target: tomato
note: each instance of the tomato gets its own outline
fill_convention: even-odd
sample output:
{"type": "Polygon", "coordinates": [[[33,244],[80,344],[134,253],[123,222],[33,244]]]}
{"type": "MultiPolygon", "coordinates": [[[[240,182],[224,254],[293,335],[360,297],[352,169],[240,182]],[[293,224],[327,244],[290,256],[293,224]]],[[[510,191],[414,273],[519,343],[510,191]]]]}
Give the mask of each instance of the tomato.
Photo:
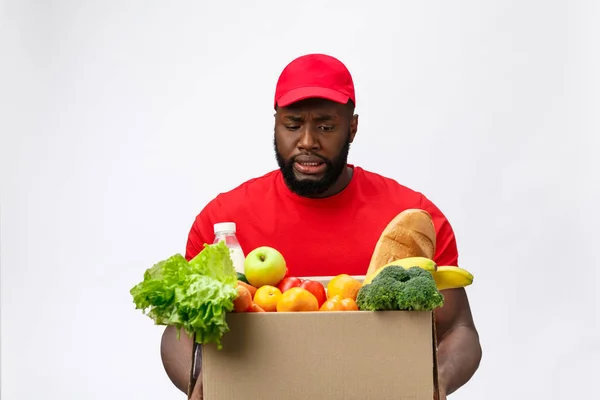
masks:
{"type": "Polygon", "coordinates": [[[351,298],[343,298],[339,295],[336,295],[326,300],[320,308],[320,311],[359,311],[358,307],[355,301],[351,298]]]}
{"type": "Polygon", "coordinates": [[[329,299],[324,302],[320,308],[320,311],[344,311],[345,309],[344,305],[342,304],[342,300],[340,296],[336,296],[334,297],[329,299]]]}
{"type": "Polygon", "coordinates": [[[300,287],[300,286],[302,282],[299,278],[295,277],[285,277],[277,286],[277,288],[283,293],[289,289],[293,287],[300,287]]]}
{"type": "Polygon", "coordinates": [[[320,282],[308,280],[303,280],[300,287],[305,289],[312,293],[316,297],[318,302],[318,306],[321,307],[323,303],[327,300],[327,294],[324,286],[320,282]]]}
{"type": "Polygon", "coordinates": [[[340,303],[343,307],[345,311],[359,311],[359,309],[357,304],[353,298],[346,298],[342,300],[341,299],[340,303]]]}

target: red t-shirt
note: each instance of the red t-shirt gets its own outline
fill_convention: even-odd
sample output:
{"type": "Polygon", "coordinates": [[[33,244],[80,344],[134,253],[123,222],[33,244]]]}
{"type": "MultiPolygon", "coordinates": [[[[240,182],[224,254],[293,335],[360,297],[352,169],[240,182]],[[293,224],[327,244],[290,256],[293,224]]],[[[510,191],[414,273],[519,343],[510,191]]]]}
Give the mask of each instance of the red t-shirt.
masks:
{"type": "Polygon", "coordinates": [[[186,249],[186,258],[190,260],[203,249],[203,245],[214,241],[213,224],[221,222],[236,222],[236,235],[245,254],[260,246],[270,246],[280,251],[285,258],[290,276],[334,276],[339,274],[362,275],[366,273],[376,243],[387,224],[400,212],[409,208],[419,208],[427,211],[431,214],[437,233],[436,253],[433,260],[439,265],[459,265],[456,242],[452,227],[440,210],[422,194],[401,185],[393,180],[351,165],[355,169],[351,181],[347,187],[337,195],[322,199],[309,199],[297,195],[288,189],[279,170],[272,171],[260,177],[249,180],[232,190],[221,194],[208,203],[196,218],[190,231],[186,249]]]}

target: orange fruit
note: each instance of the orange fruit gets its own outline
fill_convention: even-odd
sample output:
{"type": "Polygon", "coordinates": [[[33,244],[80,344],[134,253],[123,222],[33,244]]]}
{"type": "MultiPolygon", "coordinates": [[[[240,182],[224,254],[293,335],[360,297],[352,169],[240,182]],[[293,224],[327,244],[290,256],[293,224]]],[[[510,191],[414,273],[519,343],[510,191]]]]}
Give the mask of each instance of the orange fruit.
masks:
{"type": "Polygon", "coordinates": [[[277,311],[277,305],[279,300],[282,295],[281,291],[276,287],[269,285],[264,285],[257,289],[253,299],[255,304],[267,312],[277,311]]]}
{"type": "Polygon", "coordinates": [[[344,309],[344,310],[349,311],[359,311],[357,304],[354,299],[350,298],[346,298],[340,301],[340,302],[344,309]]]}
{"type": "Polygon", "coordinates": [[[294,287],[285,291],[280,297],[276,308],[278,312],[289,312],[312,311],[317,311],[319,310],[317,298],[309,291],[303,288],[298,287],[294,287]]]}
{"type": "Polygon", "coordinates": [[[327,287],[327,293],[328,299],[332,298],[339,295],[342,299],[349,298],[356,301],[357,294],[360,289],[362,285],[360,281],[352,277],[347,274],[340,274],[331,279],[327,287]]]}
{"type": "Polygon", "coordinates": [[[345,311],[344,306],[342,303],[342,298],[338,295],[337,295],[332,298],[325,301],[320,308],[319,311],[345,311]]]}

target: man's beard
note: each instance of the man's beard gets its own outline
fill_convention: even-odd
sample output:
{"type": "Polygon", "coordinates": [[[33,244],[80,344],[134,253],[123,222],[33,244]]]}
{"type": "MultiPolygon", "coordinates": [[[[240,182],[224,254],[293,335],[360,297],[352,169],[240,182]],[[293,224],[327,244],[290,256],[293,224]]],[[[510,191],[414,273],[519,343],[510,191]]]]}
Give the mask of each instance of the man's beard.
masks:
{"type": "Polygon", "coordinates": [[[277,148],[277,140],[274,136],[274,148],[277,162],[282,173],[285,183],[292,192],[304,197],[313,197],[318,196],[327,191],[338,179],[346,167],[350,144],[350,134],[348,134],[346,141],[339,154],[332,160],[327,159],[315,153],[311,152],[309,154],[319,157],[327,166],[324,175],[319,180],[309,179],[298,180],[295,174],[294,166],[294,158],[287,161],[283,159],[277,148]]]}

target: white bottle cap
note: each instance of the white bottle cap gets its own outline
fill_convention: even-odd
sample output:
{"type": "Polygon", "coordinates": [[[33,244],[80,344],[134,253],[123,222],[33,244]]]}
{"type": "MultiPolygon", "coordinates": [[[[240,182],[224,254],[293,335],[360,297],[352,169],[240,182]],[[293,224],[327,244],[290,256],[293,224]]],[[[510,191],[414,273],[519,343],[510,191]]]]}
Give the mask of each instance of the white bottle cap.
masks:
{"type": "Polygon", "coordinates": [[[231,232],[235,233],[236,231],[236,224],[233,222],[224,222],[222,223],[218,223],[214,224],[214,233],[216,234],[222,232],[231,232]]]}

